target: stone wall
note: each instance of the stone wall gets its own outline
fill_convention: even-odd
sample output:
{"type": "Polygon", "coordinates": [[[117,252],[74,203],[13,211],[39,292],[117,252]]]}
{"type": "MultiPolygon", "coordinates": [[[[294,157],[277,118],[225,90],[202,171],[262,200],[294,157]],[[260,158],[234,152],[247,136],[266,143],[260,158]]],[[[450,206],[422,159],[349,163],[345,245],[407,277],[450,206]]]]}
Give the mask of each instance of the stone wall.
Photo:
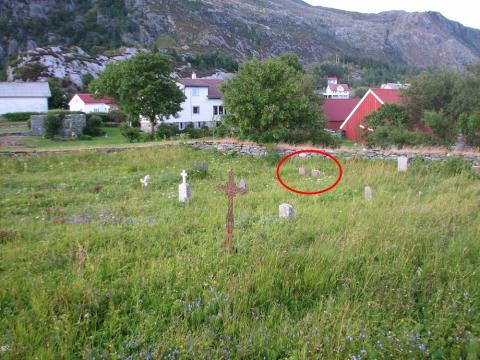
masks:
{"type": "MultiPolygon", "coordinates": [[[[58,134],[63,137],[72,137],[81,135],[83,131],[86,126],[86,114],[68,114],[63,118],[62,125],[58,134]]],[[[31,134],[34,136],[45,136],[44,123],[46,115],[32,115],[30,119],[31,121],[31,134]]]]}
{"type": "MultiPolygon", "coordinates": [[[[334,149],[326,151],[335,156],[340,156],[346,159],[357,158],[372,160],[395,160],[400,156],[407,156],[408,158],[421,157],[430,161],[443,161],[454,156],[459,156],[470,162],[480,164],[480,155],[476,154],[462,153],[451,153],[416,151],[409,149],[409,151],[393,150],[363,149],[334,149]]],[[[238,143],[226,143],[211,141],[197,141],[189,143],[192,147],[200,149],[215,149],[225,153],[233,152],[240,155],[255,156],[265,156],[267,152],[266,148],[259,145],[244,144],[238,143]]],[[[298,150],[282,148],[277,148],[277,153],[284,156],[298,150]]]]}

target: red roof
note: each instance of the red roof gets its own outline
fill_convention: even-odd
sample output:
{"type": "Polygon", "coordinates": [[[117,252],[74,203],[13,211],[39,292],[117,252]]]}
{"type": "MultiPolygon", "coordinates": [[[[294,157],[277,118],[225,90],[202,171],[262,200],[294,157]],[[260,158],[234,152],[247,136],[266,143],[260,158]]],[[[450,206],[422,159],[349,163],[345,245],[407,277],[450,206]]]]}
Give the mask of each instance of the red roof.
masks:
{"type": "Polygon", "coordinates": [[[338,87],[342,86],[343,87],[343,91],[349,91],[349,87],[348,84],[328,84],[328,86],[331,90],[332,92],[336,92],[338,87]]]}
{"type": "Polygon", "coordinates": [[[350,99],[325,99],[323,106],[324,113],[328,121],[327,128],[333,130],[338,130],[340,126],[345,120],[360,100],[359,98],[354,98],[350,99]]]}
{"type": "Polygon", "coordinates": [[[91,95],[93,94],[83,93],[77,93],[79,94],[75,94],[86,104],[105,104],[109,105],[114,103],[113,99],[109,97],[105,97],[100,99],[96,99],[91,95]]]}
{"type": "Polygon", "coordinates": [[[391,89],[371,88],[372,92],[384,103],[392,103],[399,104],[402,102],[401,95],[401,91],[396,89],[391,89]]]}
{"type": "Polygon", "coordinates": [[[207,79],[200,79],[184,78],[179,81],[186,87],[208,87],[208,99],[221,99],[221,93],[219,89],[220,86],[223,82],[223,80],[207,79]]]}

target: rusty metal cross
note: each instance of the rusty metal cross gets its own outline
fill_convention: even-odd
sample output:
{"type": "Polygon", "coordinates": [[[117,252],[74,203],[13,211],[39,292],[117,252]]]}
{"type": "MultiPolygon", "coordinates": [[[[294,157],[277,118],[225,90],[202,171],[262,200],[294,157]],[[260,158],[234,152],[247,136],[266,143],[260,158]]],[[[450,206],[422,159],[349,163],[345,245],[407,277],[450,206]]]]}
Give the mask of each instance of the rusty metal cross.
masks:
{"type": "Polygon", "coordinates": [[[244,194],[247,191],[246,188],[238,187],[235,184],[234,174],[233,170],[230,170],[228,180],[226,184],[222,184],[217,186],[218,189],[226,193],[228,199],[228,203],[226,221],[226,242],[225,247],[227,251],[232,251],[233,247],[233,233],[234,225],[233,204],[233,200],[235,196],[244,194]]]}

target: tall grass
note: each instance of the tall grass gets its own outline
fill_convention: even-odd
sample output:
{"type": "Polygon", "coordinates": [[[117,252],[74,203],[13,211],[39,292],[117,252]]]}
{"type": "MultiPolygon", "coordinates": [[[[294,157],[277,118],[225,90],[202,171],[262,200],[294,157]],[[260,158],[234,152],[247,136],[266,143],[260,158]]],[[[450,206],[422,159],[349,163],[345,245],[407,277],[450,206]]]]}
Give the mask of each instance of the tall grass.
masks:
{"type": "MultiPolygon", "coordinates": [[[[395,162],[343,160],[344,178],[337,188],[321,196],[300,196],[287,191],[275,180],[275,165],[265,159],[229,156],[213,152],[176,148],[104,154],[90,153],[0,159],[0,359],[187,358],[193,359],[286,358],[298,359],[335,358],[449,358],[477,359],[480,355],[480,291],[479,287],[480,179],[463,171],[442,170],[446,166],[415,163],[410,173],[397,173],[395,162]],[[215,186],[226,181],[229,168],[248,181],[249,193],[235,199],[235,254],[223,254],[226,198],[215,186]],[[209,162],[208,175],[189,179],[193,194],[193,203],[182,205],[176,200],[181,171],[203,162],[209,162]],[[278,219],[278,204],[287,202],[295,206],[298,218],[287,221],[278,219]],[[363,200],[363,189],[367,184],[375,190],[373,202],[363,200]],[[152,179],[150,186],[142,190],[139,179],[149,173],[152,179]]],[[[285,166],[285,178],[299,186],[318,186],[316,180],[296,177],[297,162],[285,166]]],[[[308,158],[304,165],[330,171],[329,164],[308,158]]]]}

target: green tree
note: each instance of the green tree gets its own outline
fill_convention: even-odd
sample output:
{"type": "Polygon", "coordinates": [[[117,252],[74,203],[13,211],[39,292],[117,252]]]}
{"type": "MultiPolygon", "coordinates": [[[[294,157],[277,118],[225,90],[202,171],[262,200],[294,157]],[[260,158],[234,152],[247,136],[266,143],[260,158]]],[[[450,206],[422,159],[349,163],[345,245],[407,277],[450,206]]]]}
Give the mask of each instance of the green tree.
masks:
{"type": "Polygon", "coordinates": [[[135,118],[142,116],[146,117],[152,125],[152,135],[154,131],[154,126],[158,120],[162,121],[167,117],[175,114],[181,110],[181,104],[184,100],[183,92],[179,89],[174,80],[170,75],[173,71],[171,61],[164,55],[157,53],[142,53],[131,59],[108,65],[99,78],[91,83],[90,88],[97,96],[109,96],[115,99],[121,110],[135,118]]]}
{"type": "Polygon", "coordinates": [[[422,117],[422,122],[431,129],[434,137],[437,143],[444,145],[448,145],[452,143],[455,139],[458,132],[457,127],[452,126],[452,123],[449,117],[445,114],[441,112],[429,111],[425,111],[422,117]]]}
{"type": "Polygon", "coordinates": [[[460,117],[460,126],[462,133],[466,138],[467,142],[471,145],[475,146],[480,147],[480,108],[475,111],[469,114],[462,114],[460,117]]]}
{"type": "Polygon", "coordinates": [[[315,93],[314,82],[311,77],[305,75],[299,66],[300,62],[291,55],[261,61],[256,59],[243,63],[240,67],[236,77],[225,82],[221,87],[225,105],[229,112],[229,121],[239,132],[242,137],[246,137],[256,141],[267,142],[289,141],[296,142],[309,140],[316,141],[323,141],[328,138],[324,131],[325,120],[322,111],[322,99],[315,93]]]}
{"type": "Polygon", "coordinates": [[[49,109],[66,109],[67,107],[67,96],[63,88],[57,81],[53,79],[49,79],[48,82],[50,89],[51,93],[51,97],[48,100],[48,105],[49,109]]]}
{"type": "Polygon", "coordinates": [[[376,111],[366,117],[365,121],[368,126],[375,129],[380,126],[386,126],[384,125],[393,126],[407,126],[405,111],[403,107],[399,105],[395,104],[384,104],[376,111]]]}

